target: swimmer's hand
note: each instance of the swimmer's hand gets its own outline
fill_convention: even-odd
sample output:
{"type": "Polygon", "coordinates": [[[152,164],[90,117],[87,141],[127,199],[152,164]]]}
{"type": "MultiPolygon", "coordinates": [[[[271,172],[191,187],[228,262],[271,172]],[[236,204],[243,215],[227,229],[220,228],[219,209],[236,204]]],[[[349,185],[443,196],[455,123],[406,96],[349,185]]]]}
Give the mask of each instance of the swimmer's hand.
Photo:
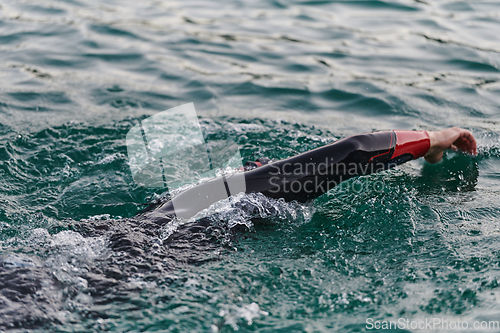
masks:
{"type": "Polygon", "coordinates": [[[427,131],[430,139],[430,148],[424,157],[427,162],[432,163],[436,163],[441,160],[444,150],[449,149],[456,150],[460,150],[473,155],[477,155],[477,143],[472,133],[468,130],[455,127],[439,131],[427,131]]]}

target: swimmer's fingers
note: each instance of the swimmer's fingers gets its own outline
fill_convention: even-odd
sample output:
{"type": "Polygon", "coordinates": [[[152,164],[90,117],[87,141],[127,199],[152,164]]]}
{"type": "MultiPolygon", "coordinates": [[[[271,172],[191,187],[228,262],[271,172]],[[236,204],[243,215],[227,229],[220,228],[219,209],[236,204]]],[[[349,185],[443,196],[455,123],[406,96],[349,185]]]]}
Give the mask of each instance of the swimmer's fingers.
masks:
{"type": "Polygon", "coordinates": [[[455,140],[451,146],[452,150],[454,147],[462,151],[475,155],[477,154],[477,143],[473,135],[470,131],[461,128],[460,132],[459,137],[455,140]]]}

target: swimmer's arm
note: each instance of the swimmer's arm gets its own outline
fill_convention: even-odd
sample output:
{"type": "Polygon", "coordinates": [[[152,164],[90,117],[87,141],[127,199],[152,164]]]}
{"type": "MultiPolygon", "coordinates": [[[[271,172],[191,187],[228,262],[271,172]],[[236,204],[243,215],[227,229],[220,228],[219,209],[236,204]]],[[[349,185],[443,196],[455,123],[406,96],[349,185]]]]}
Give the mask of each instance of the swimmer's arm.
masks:
{"type": "MultiPolygon", "coordinates": [[[[274,198],[283,198],[288,201],[294,200],[305,201],[312,199],[324,193],[340,182],[359,175],[365,175],[373,171],[378,171],[386,169],[413,159],[424,157],[429,163],[436,163],[441,159],[445,148],[458,149],[471,154],[477,154],[477,145],[473,135],[467,130],[454,127],[440,131],[407,131],[399,130],[356,135],[287,159],[263,165],[245,172],[245,184],[247,193],[259,192],[274,198]],[[368,167],[370,163],[376,165],[372,168],[368,167]]],[[[147,213],[148,219],[160,224],[166,223],[170,220],[164,217],[179,216],[177,212],[183,212],[184,216],[195,215],[198,211],[223,198],[218,190],[226,179],[219,178],[213,181],[203,183],[186,190],[175,197],[175,210],[173,201],[169,201],[147,213]],[[201,196],[206,199],[194,206],[193,199],[201,196]],[[214,192],[213,196],[207,195],[214,192]]],[[[228,177],[237,177],[232,175],[228,177]]]]}

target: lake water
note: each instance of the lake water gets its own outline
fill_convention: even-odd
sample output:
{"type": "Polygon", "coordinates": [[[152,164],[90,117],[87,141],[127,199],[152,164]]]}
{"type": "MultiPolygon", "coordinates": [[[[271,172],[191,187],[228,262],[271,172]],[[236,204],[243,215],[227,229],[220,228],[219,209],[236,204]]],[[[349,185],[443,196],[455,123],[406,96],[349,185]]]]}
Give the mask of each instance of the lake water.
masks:
{"type": "MultiPolygon", "coordinates": [[[[27,1],[1,0],[0,13],[0,329],[69,332],[111,331],[208,332],[371,332],[369,323],[400,320],[416,324],[436,318],[452,323],[467,322],[454,331],[500,332],[500,328],[472,330],[472,324],[500,320],[500,47],[500,2],[494,1],[409,0],[365,1],[282,0],[178,1],[99,1],[93,0],[27,1]],[[203,127],[214,139],[231,139],[238,143],[245,161],[265,156],[275,159],[288,157],[354,134],[387,129],[433,130],[453,126],[469,128],[478,139],[479,155],[474,157],[448,151],[441,163],[432,166],[418,159],[389,171],[355,179],[308,204],[288,203],[254,195],[236,197],[247,209],[235,208],[226,200],[213,207],[218,231],[237,225],[244,226],[236,235],[204,231],[213,240],[208,246],[190,245],[189,238],[167,246],[164,242],[173,229],[151,230],[126,223],[147,203],[160,197],[162,190],[135,185],[129,169],[125,136],[132,126],[158,112],[193,101],[203,127]],[[127,234],[122,237],[139,249],[134,253],[119,251],[109,245],[121,227],[127,234]]],[[[441,326],[421,330],[402,325],[392,331],[407,332],[441,331],[441,326]]]]}

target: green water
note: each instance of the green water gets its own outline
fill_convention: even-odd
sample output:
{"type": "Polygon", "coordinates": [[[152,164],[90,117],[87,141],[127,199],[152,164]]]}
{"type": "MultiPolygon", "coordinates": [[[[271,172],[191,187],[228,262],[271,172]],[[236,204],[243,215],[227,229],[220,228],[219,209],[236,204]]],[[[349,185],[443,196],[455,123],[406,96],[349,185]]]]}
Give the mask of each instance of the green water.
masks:
{"type": "MultiPolygon", "coordinates": [[[[69,332],[111,331],[212,332],[367,332],[366,319],[383,320],[444,318],[449,321],[500,321],[500,110],[499,3],[495,1],[237,1],[4,1],[0,1],[0,264],[0,329],[69,332]],[[353,134],[386,129],[439,129],[453,125],[470,129],[479,141],[479,155],[475,157],[449,152],[437,166],[415,161],[389,171],[353,180],[306,205],[272,200],[259,196],[238,196],[251,210],[234,208],[227,202],[218,203],[215,223],[224,226],[244,225],[247,230],[233,238],[219,234],[211,251],[198,251],[192,264],[184,257],[158,261],[153,253],[170,231],[137,232],[145,244],[142,255],[133,259],[108,247],[110,235],[83,236],[69,227],[74,221],[93,219],[105,223],[133,217],[144,205],[162,194],[161,190],[139,187],[133,182],[128,165],[125,135],[138,122],[156,113],[189,102],[194,102],[204,130],[214,139],[234,139],[246,160],[267,156],[279,160],[353,134]],[[110,278],[105,265],[115,261],[129,267],[150,267],[151,274],[129,269],[110,278]],[[110,284],[103,294],[93,289],[92,279],[110,284]]],[[[409,332],[441,331],[410,328],[392,331],[409,332]]]]}

